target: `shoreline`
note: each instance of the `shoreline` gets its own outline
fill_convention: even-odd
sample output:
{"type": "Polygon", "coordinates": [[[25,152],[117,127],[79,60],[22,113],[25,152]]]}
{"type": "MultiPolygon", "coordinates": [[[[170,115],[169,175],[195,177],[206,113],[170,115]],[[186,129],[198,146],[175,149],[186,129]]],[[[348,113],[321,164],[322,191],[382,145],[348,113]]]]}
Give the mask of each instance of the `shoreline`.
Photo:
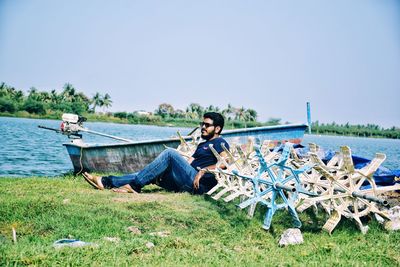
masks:
{"type": "MultiPolygon", "coordinates": [[[[193,123],[189,122],[185,123],[177,122],[176,123],[162,122],[157,123],[151,122],[145,122],[145,121],[138,123],[134,123],[130,122],[126,119],[122,119],[114,117],[110,117],[106,115],[96,115],[92,116],[91,115],[87,116],[83,116],[88,119],[87,122],[104,122],[120,124],[143,125],[165,126],[166,127],[184,127],[197,126],[197,123],[193,123]]],[[[61,121],[61,116],[57,115],[44,115],[46,116],[31,114],[23,115],[4,113],[0,113],[0,117],[19,118],[33,119],[54,120],[61,121]]]]}

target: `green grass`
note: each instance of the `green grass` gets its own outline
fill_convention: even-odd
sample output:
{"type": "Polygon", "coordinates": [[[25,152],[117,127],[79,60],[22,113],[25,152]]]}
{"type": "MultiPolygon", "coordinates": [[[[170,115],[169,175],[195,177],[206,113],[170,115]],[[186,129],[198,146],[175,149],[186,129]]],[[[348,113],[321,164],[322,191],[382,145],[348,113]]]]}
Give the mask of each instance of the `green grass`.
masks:
{"type": "Polygon", "coordinates": [[[80,178],[70,177],[52,178],[28,178],[24,179],[6,178],[0,179],[0,266],[28,265],[47,266],[69,265],[74,266],[94,265],[98,266],[173,265],[224,266],[228,265],[253,266],[275,265],[279,266],[306,265],[354,265],[383,266],[400,264],[400,232],[386,232],[383,227],[373,220],[369,222],[370,230],[365,236],[360,233],[353,222],[346,220],[341,222],[331,236],[320,230],[327,218],[321,211],[316,217],[313,213],[300,214],[303,225],[304,244],[282,248],[278,247],[277,243],[283,231],[291,226],[291,221],[287,211],[278,211],[273,220],[273,228],[267,232],[261,228],[265,208],[258,208],[255,217],[251,220],[246,217],[245,211],[238,210],[233,203],[227,203],[216,201],[206,196],[193,196],[186,193],[168,193],[154,186],[145,188],[144,192],[139,195],[123,194],[94,190],[80,178]],[[64,248],[58,250],[52,247],[52,242],[62,238],[76,238],[84,241],[96,243],[99,247],[64,248]],[[170,235],[166,237],[150,236],[150,232],[169,231],[170,235]],[[135,235],[126,230],[130,226],[137,226],[143,234],[135,235]],[[14,226],[17,232],[17,243],[13,244],[11,230],[14,226]],[[117,243],[106,241],[104,237],[117,237],[121,240],[117,243]],[[154,243],[155,247],[150,249],[145,246],[148,241],[154,243]]]}

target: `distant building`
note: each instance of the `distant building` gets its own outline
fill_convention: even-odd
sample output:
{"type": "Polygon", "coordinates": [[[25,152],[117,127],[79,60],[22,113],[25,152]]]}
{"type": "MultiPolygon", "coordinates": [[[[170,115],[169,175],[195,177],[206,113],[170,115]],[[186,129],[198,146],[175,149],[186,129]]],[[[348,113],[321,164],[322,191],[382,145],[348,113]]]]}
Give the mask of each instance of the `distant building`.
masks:
{"type": "Polygon", "coordinates": [[[152,113],[144,110],[140,110],[133,112],[136,113],[138,115],[143,116],[147,116],[152,115],[152,113]]]}

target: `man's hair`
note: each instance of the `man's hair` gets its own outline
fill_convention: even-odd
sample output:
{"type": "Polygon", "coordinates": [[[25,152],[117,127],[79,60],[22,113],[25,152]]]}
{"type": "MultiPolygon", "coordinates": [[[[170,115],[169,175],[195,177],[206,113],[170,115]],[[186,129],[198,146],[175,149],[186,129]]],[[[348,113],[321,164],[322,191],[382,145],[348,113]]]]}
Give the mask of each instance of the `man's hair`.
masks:
{"type": "Polygon", "coordinates": [[[216,128],[218,125],[221,129],[218,134],[221,134],[222,130],[224,126],[224,118],[220,113],[214,112],[208,112],[203,115],[203,118],[208,118],[212,120],[213,120],[213,124],[216,128]]]}

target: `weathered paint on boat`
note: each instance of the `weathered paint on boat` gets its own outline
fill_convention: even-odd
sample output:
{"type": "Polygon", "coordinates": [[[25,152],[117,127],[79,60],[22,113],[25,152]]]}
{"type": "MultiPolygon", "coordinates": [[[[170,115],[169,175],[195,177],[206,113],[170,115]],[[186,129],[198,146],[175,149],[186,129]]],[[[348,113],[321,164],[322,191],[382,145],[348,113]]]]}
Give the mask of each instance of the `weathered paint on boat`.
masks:
{"type": "MultiPolygon", "coordinates": [[[[106,172],[112,172],[131,173],[139,170],[149,163],[161,152],[165,149],[165,146],[176,148],[180,143],[179,138],[171,138],[167,139],[142,141],[131,143],[124,143],[100,145],[90,145],[78,142],[74,143],[64,143],[70,156],[75,172],[85,171],[106,172]]],[[[249,136],[264,140],[272,140],[276,142],[287,141],[294,143],[300,143],[304,135],[304,131],[308,126],[304,124],[293,124],[289,125],[283,125],[259,127],[243,129],[229,130],[224,131],[222,136],[229,142],[234,142],[246,143],[249,136]]],[[[187,140],[190,140],[190,137],[183,137],[187,140]]]]}

